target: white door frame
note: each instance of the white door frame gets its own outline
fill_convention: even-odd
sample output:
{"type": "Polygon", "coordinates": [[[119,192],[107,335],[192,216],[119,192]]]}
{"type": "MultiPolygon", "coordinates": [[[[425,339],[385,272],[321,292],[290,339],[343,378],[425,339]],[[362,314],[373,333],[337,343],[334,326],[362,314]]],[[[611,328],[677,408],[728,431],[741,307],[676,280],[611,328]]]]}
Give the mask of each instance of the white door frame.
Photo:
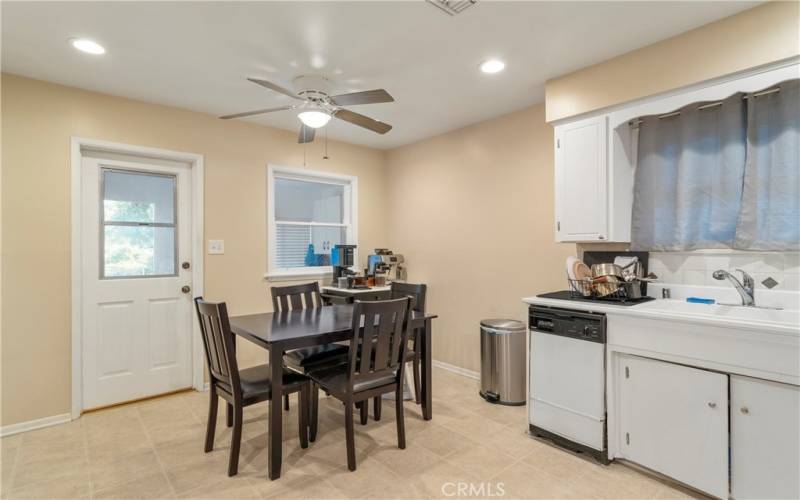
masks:
{"type": "MultiPolygon", "coordinates": [[[[204,293],[203,231],[204,225],[203,212],[204,176],[203,155],[76,137],[71,137],[71,314],[72,374],[71,418],[75,419],[79,417],[83,408],[82,361],[82,288],[83,272],[82,268],[81,187],[82,149],[88,149],[147,158],[184,162],[190,166],[192,198],[192,226],[191,230],[192,252],[192,287],[194,296],[200,296],[204,293]]],[[[192,385],[195,390],[204,390],[204,364],[199,325],[192,314],[193,329],[191,342],[192,385]]]]}

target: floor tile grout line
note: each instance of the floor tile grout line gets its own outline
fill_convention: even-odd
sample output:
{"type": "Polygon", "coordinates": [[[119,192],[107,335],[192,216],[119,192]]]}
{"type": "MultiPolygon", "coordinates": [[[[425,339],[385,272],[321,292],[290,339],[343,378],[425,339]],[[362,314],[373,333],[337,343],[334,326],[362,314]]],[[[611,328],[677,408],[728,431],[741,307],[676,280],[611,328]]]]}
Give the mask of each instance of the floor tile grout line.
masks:
{"type": "Polygon", "coordinates": [[[84,452],[87,469],[88,482],[89,490],[89,495],[90,499],[94,499],[94,485],[92,479],[91,470],[92,466],[89,451],[89,446],[88,439],[87,430],[84,426],[85,422],[81,421],[79,423],[83,439],[84,447],[84,452]]]}
{"type": "Polygon", "coordinates": [[[135,407],[136,414],[140,424],[144,432],[149,445],[155,456],[162,474],[167,482],[173,497],[177,499],[177,494],[175,488],[166,471],[166,468],[160,457],[147,428],[142,418],[138,407],[135,407]]]}
{"type": "Polygon", "coordinates": [[[19,444],[16,448],[12,465],[11,469],[10,480],[10,484],[6,493],[10,493],[14,487],[14,482],[17,469],[17,466],[19,462],[19,457],[21,453],[22,446],[24,445],[25,437],[24,433],[21,435],[19,444]]]}

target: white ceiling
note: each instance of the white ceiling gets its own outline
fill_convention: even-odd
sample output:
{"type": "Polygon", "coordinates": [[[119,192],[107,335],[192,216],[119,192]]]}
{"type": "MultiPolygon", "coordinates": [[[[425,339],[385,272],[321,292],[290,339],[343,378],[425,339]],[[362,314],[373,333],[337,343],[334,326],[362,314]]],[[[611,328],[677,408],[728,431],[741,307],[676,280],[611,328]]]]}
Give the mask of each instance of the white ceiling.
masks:
{"type": "MultiPolygon", "coordinates": [[[[286,104],[290,99],[246,81],[245,77],[264,78],[290,88],[292,77],[316,72],[333,79],[339,92],[384,88],[395,97],[396,103],[357,106],[350,109],[394,125],[394,130],[382,136],[335,119],[329,130],[330,137],[378,148],[391,148],[512,111],[543,100],[545,80],[629,51],[755,6],[758,2],[492,2],[483,0],[454,18],[423,2],[2,2],[2,71],[101,92],[219,115],[286,104]],[[108,51],[103,57],[77,53],[66,41],[70,36],[97,39],[108,51]],[[487,57],[500,57],[508,63],[504,73],[484,76],[477,65],[487,57]]],[[[299,130],[299,122],[291,110],[249,119],[288,130],[299,130]]]]}

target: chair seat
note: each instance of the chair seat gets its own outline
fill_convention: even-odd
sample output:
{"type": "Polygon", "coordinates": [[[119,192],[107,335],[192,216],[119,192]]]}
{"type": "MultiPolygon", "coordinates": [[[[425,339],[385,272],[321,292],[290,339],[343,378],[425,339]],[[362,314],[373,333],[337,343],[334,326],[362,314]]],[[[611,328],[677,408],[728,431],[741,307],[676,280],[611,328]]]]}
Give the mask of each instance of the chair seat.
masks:
{"type": "Polygon", "coordinates": [[[323,366],[335,366],[347,362],[347,357],[349,350],[349,345],[333,344],[325,344],[317,346],[296,349],[288,351],[284,354],[284,365],[293,370],[301,373],[305,373],[323,366]]]}
{"type": "MultiPolygon", "coordinates": [[[[267,400],[271,394],[271,371],[269,365],[265,364],[244,369],[239,371],[240,384],[242,391],[242,398],[247,399],[255,397],[266,397],[267,400]]],[[[297,391],[305,380],[308,380],[303,376],[285,369],[282,382],[284,392],[288,393],[297,391]]]]}
{"type": "MultiPolygon", "coordinates": [[[[348,389],[348,375],[349,365],[345,364],[321,370],[313,371],[309,375],[311,379],[325,389],[335,393],[342,394],[346,393],[348,389]]],[[[381,373],[377,374],[373,377],[364,377],[353,385],[353,389],[355,393],[393,384],[396,382],[397,374],[396,373],[381,373]]]]}

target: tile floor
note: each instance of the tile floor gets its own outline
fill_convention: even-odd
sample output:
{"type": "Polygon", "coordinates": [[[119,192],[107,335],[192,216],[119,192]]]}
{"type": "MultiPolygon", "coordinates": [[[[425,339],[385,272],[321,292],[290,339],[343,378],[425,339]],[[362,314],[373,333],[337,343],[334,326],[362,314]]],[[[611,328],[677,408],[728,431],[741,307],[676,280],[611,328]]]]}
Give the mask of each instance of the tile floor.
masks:
{"type": "Polygon", "coordinates": [[[224,426],[224,412],[219,416],[215,449],[207,454],[202,452],[208,393],[188,392],[87,414],[74,422],[3,438],[0,481],[2,498],[99,498],[244,498],[430,498],[434,497],[573,498],[689,498],[690,494],[619,464],[604,467],[526,436],[525,408],[488,405],[478,397],[478,382],[436,368],[434,375],[434,420],[422,421],[418,405],[409,402],[405,404],[407,449],[397,450],[393,404],[386,402],[380,423],[371,419],[366,426],[356,425],[357,472],[347,472],[341,403],[332,398],[321,399],[319,439],[306,450],[300,449],[297,437],[296,402],[292,399],[292,410],[285,414],[283,477],[276,481],[266,479],[266,403],[246,409],[239,475],[233,478],[226,477],[230,431],[224,426]]]}

